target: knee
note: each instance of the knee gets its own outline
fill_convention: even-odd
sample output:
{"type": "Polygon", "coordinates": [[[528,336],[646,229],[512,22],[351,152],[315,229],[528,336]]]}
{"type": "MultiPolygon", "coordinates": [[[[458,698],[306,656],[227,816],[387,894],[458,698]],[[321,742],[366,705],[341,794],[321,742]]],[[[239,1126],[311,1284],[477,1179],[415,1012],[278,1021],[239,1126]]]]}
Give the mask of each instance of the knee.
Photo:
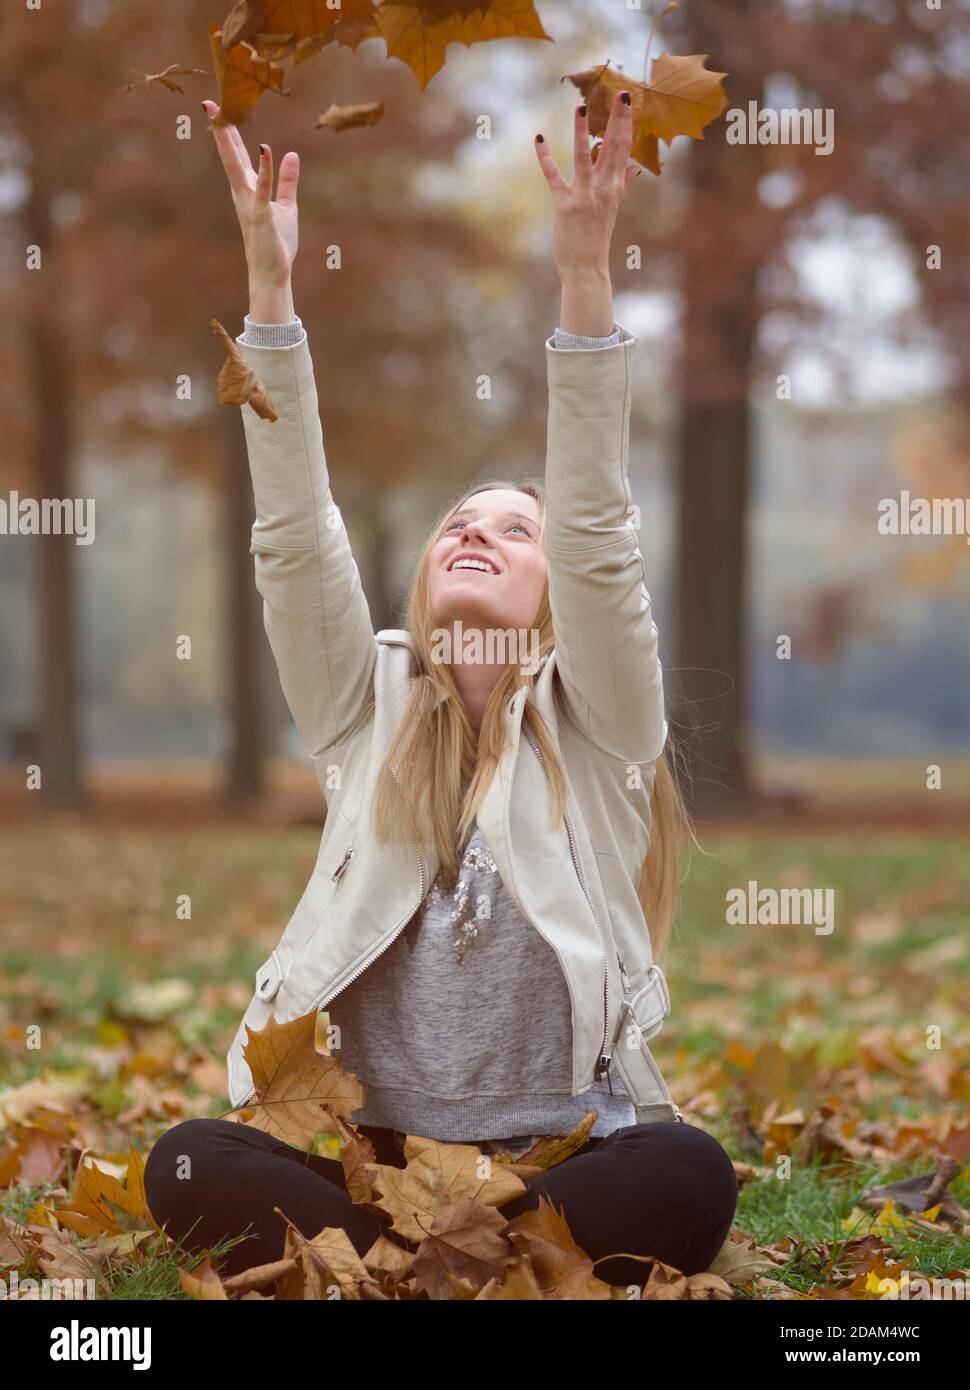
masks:
{"type": "Polygon", "coordinates": [[[148,1154],[144,1173],[145,1195],[150,1212],[159,1226],[176,1213],[178,1200],[183,1197],[194,1168],[202,1165],[203,1154],[210,1147],[220,1125],[226,1122],[205,1118],[194,1118],[178,1123],[159,1137],[148,1154]]]}
{"type": "Polygon", "coordinates": [[[662,1162],[663,1184],[680,1202],[689,1203],[696,1223],[708,1222],[713,1228],[728,1230],[735,1214],[739,1188],[732,1161],[719,1141],[702,1129],[686,1123],[673,1121],[656,1123],[646,1127],[647,1142],[654,1147],[651,1175],[655,1180],[657,1159],[662,1162]]]}

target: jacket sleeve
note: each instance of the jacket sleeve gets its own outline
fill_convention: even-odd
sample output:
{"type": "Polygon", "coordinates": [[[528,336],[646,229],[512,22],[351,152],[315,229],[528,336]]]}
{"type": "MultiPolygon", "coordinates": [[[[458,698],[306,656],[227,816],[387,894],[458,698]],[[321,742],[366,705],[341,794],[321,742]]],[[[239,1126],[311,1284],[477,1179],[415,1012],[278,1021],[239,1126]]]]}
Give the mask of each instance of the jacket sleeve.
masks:
{"type": "Polygon", "coordinates": [[[370,613],[345,527],[331,494],[310,349],[305,335],[290,346],[253,346],[243,334],[236,338],[240,353],[266,387],[279,418],[274,422],[260,419],[249,404],[241,406],[256,510],[250,549],[254,557],[256,586],[263,600],[264,624],[278,668],[281,685],[304,746],[313,758],[339,743],[365,705],[372,689],[376,647],[370,613]]]}
{"type": "Polygon", "coordinates": [[[658,636],[637,535],[630,514],[633,506],[628,477],[629,434],[636,336],[620,325],[618,342],[602,348],[559,348],[554,336],[546,340],[549,399],[545,485],[545,527],[550,598],[555,634],[556,666],[567,715],[589,741],[609,755],[631,762],[650,762],[661,755],[667,736],[658,636]]]}

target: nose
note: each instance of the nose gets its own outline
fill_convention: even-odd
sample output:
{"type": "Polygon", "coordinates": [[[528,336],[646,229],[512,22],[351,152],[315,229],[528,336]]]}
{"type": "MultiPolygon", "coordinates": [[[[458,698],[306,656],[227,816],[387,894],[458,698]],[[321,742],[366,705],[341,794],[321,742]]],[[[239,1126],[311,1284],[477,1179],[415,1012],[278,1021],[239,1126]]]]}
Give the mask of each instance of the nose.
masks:
{"type": "Polygon", "coordinates": [[[487,544],[492,544],[486,528],[481,521],[469,521],[465,526],[461,534],[461,540],[463,544],[465,541],[483,542],[487,544]]]}

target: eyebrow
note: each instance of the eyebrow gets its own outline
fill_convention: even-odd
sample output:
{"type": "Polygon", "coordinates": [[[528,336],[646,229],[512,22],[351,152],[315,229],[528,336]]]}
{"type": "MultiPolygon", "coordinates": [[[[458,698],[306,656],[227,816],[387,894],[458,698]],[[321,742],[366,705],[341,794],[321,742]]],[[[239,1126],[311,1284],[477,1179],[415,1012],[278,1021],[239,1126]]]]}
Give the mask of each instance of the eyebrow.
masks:
{"type": "MultiPolygon", "coordinates": [[[[537,530],[539,529],[539,523],[535,520],[517,512],[507,512],[499,519],[504,520],[515,520],[520,521],[537,530]]],[[[478,509],[461,508],[453,513],[447,520],[446,525],[462,517],[470,515],[478,509]]]]}

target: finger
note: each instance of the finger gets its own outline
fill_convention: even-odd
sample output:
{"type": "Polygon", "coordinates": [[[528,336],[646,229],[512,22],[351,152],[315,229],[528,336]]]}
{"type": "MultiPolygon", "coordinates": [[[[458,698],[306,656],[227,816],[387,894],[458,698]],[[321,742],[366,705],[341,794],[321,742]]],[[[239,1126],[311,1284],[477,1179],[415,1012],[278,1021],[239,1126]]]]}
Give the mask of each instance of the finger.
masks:
{"type": "Polygon", "coordinates": [[[536,137],[535,146],[540,165],[549,185],[553,192],[569,188],[559,169],[547,143],[541,135],[536,137]]]}
{"type": "Polygon", "coordinates": [[[589,138],[588,111],[585,102],[576,108],[574,138],[574,170],[575,180],[578,186],[585,186],[591,178],[593,166],[589,138]]]}
{"type": "MultiPolygon", "coordinates": [[[[245,166],[232,133],[238,134],[234,126],[210,124],[210,128],[227,175],[232,191],[238,193],[247,191],[251,186],[247,173],[246,165],[251,171],[251,163],[247,153],[245,166]]],[[[215,103],[208,101],[202,104],[211,122],[218,113],[219,109],[215,103]]]]}
{"type": "Polygon", "coordinates": [[[633,163],[626,168],[624,176],[624,192],[635,179],[642,173],[642,169],[639,164],[633,163]]]}
{"type": "Polygon", "coordinates": [[[255,207],[262,209],[268,208],[272,196],[273,176],[273,162],[271,148],[265,144],[260,144],[260,161],[256,181],[254,200],[255,207]]]}
{"type": "Polygon", "coordinates": [[[293,151],[289,151],[284,155],[280,165],[277,192],[277,201],[295,206],[297,197],[297,190],[300,172],[300,164],[299,155],[293,151]]]}
{"type": "Polygon", "coordinates": [[[626,163],[632,146],[633,119],[632,112],[632,96],[629,105],[623,99],[624,92],[619,92],[614,99],[603,141],[603,147],[598,163],[612,176],[618,176],[626,163]]]}

